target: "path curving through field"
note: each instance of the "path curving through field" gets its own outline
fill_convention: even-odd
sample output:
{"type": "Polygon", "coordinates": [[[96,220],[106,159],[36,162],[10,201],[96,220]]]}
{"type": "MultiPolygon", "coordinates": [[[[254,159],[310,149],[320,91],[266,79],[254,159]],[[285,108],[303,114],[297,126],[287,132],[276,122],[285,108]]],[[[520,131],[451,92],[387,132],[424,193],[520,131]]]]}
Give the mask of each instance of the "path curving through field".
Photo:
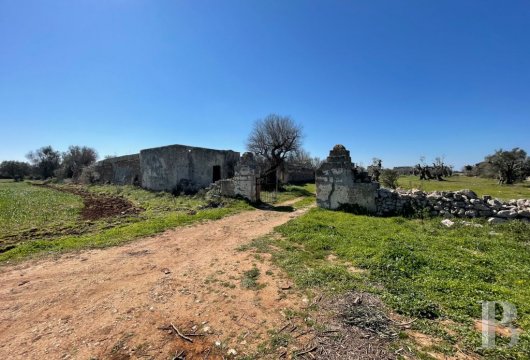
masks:
{"type": "Polygon", "coordinates": [[[266,330],[283,323],[282,310],[289,307],[298,307],[303,304],[299,294],[281,290],[282,274],[264,255],[260,262],[249,252],[237,251],[238,247],[270,232],[276,227],[304,213],[305,209],[289,212],[267,211],[257,209],[210,222],[175,229],[119,247],[65,254],[55,259],[30,260],[14,265],[0,267],[0,358],[5,359],[166,359],[184,350],[188,359],[202,358],[207,354],[209,359],[227,357],[227,351],[233,348],[240,354],[249,353],[266,335],[266,330]],[[266,286],[258,291],[241,288],[240,282],[243,272],[257,266],[261,274],[258,281],[266,286]],[[167,327],[172,323],[183,333],[195,333],[205,335],[192,337],[193,343],[177,336],[167,327]],[[214,345],[216,341],[222,342],[220,347],[214,345]]]}

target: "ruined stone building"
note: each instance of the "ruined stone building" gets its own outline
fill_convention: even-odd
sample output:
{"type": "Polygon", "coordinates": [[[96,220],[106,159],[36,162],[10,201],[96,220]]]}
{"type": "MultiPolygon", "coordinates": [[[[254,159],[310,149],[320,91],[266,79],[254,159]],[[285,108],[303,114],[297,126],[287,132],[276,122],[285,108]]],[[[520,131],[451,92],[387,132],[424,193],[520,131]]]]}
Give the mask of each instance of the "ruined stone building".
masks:
{"type": "Polygon", "coordinates": [[[229,150],[217,150],[181,145],[171,145],[162,147],[141,150],[139,154],[130,155],[106,159],[97,163],[96,171],[99,175],[99,181],[104,183],[125,184],[134,184],[150,190],[163,191],[173,191],[177,190],[192,191],[206,187],[217,180],[226,179],[233,177],[235,167],[239,160],[240,153],[229,150]]]}
{"type": "Polygon", "coordinates": [[[317,203],[319,207],[330,209],[336,209],[346,205],[352,205],[372,212],[376,212],[376,204],[375,197],[379,184],[370,180],[366,172],[360,172],[351,161],[350,152],[342,145],[335,145],[324,163],[317,169],[316,174],[317,203]]]}
{"type": "Polygon", "coordinates": [[[530,199],[522,199],[503,201],[485,195],[481,198],[471,190],[425,192],[417,189],[408,190],[380,188],[379,183],[373,181],[363,172],[358,170],[351,161],[350,153],[343,145],[336,145],[330,152],[329,156],[316,172],[316,189],[317,205],[323,208],[335,210],[342,209],[382,216],[405,215],[417,215],[442,216],[448,218],[460,217],[465,218],[488,217],[489,223],[497,223],[512,219],[530,222],[530,199]]]}

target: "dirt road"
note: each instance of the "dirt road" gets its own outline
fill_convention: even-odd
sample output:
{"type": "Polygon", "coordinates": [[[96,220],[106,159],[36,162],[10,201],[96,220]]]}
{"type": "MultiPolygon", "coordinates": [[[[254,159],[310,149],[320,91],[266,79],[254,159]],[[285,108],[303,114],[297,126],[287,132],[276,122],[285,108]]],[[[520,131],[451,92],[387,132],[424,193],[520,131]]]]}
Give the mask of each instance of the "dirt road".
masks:
{"type": "Polygon", "coordinates": [[[285,212],[255,210],[224,218],[220,220],[172,230],[122,246],[63,255],[56,259],[35,260],[0,268],[0,359],[169,359],[184,349],[188,359],[202,358],[207,354],[211,358],[230,357],[229,353],[246,354],[267,337],[267,330],[283,323],[282,309],[302,306],[302,296],[288,290],[281,290],[278,284],[283,281],[281,272],[263,254],[263,259],[256,259],[252,253],[235,250],[240,246],[268,233],[275,227],[301,214],[305,211],[285,212]],[[258,291],[241,288],[240,281],[243,273],[255,265],[260,269],[259,282],[267,286],[258,291]],[[176,336],[174,331],[165,328],[172,323],[184,334],[194,333],[206,335],[190,337],[193,343],[176,336]]]}

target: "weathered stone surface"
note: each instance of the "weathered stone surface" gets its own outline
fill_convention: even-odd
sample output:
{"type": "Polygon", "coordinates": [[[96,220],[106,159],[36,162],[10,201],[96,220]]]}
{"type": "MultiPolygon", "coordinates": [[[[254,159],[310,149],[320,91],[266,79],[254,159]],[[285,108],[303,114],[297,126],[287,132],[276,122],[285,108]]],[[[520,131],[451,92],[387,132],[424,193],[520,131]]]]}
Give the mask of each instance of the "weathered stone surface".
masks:
{"type": "Polygon", "coordinates": [[[260,199],[256,183],[256,179],[259,174],[259,169],[252,153],[244,153],[235,169],[235,175],[233,178],[220,180],[213,184],[208,189],[207,194],[214,197],[217,193],[220,196],[233,197],[240,196],[250,201],[255,202],[260,199]]]}
{"type": "Polygon", "coordinates": [[[446,227],[451,227],[455,225],[455,222],[454,222],[449,219],[445,219],[441,221],[441,224],[446,227]]]}
{"type": "Polygon", "coordinates": [[[140,185],[141,175],[140,159],[138,154],[129,155],[105,159],[96,163],[95,168],[96,173],[98,174],[99,182],[104,183],[109,183],[121,185],[140,185]]]}
{"type": "Polygon", "coordinates": [[[234,175],[234,168],[239,159],[239,153],[228,150],[217,150],[179,145],[173,145],[157,148],[147,149],[140,151],[141,182],[143,187],[152,190],[158,190],[171,191],[175,189],[182,179],[187,179],[197,189],[206,187],[216,180],[230,178],[234,175]]]}
{"type": "Polygon", "coordinates": [[[528,209],[524,210],[519,210],[518,213],[519,216],[525,218],[530,218],[530,210],[528,209]]]}
{"type": "Polygon", "coordinates": [[[465,189],[458,191],[457,194],[460,194],[465,196],[469,199],[477,199],[478,197],[476,193],[469,189],[465,189]]]}
{"type": "Polygon", "coordinates": [[[376,199],[378,195],[379,184],[374,182],[366,181],[367,177],[357,171],[351,160],[349,152],[343,145],[337,145],[331,150],[327,159],[319,168],[316,172],[317,204],[322,208],[333,209],[337,209],[343,206],[353,205],[372,213],[377,212],[376,199]]]}
{"type": "Polygon", "coordinates": [[[505,222],[508,220],[496,217],[492,217],[488,219],[488,223],[493,225],[498,224],[500,224],[505,222]]]}
{"type": "Polygon", "coordinates": [[[518,214],[517,213],[516,211],[512,210],[500,210],[502,211],[498,211],[496,215],[498,217],[510,219],[516,218],[518,214]]]}
{"type": "Polygon", "coordinates": [[[416,213],[427,213],[433,216],[456,217],[465,217],[470,218],[495,216],[491,222],[498,222],[504,219],[513,219],[530,220],[530,199],[516,199],[506,202],[502,202],[489,196],[479,198],[476,193],[468,189],[456,191],[439,191],[428,193],[415,189],[407,191],[399,189],[395,190],[380,188],[377,183],[363,182],[357,175],[351,162],[350,153],[341,145],[336,145],[325,162],[317,171],[317,204],[321,207],[331,209],[337,209],[344,205],[352,205],[360,207],[376,215],[384,216],[393,215],[406,215],[416,213]]]}

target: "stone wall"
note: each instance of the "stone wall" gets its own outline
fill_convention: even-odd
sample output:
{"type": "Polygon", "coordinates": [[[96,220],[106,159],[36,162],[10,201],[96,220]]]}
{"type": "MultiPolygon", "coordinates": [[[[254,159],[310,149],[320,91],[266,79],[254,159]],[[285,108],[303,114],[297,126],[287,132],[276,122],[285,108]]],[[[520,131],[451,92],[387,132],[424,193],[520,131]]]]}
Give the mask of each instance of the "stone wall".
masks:
{"type": "Polygon", "coordinates": [[[256,179],[259,174],[259,169],[252,153],[244,153],[239,162],[235,168],[235,175],[233,178],[220,180],[210,186],[207,190],[207,194],[211,196],[242,197],[252,202],[259,200],[259,195],[257,192],[256,179]]]}
{"type": "Polygon", "coordinates": [[[349,151],[345,149],[343,145],[336,145],[331,151],[326,161],[316,170],[316,176],[317,206],[328,209],[338,209],[345,206],[356,206],[363,210],[373,213],[377,212],[376,203],[376,197],[379,184],[370,181],[367,174],[359,172],[352,163],[349,151]]]}
{"type": "Polygon", "coordinates": [[[379,183],[371,182],[362,174],[358,172],[352,163],[349,152],[341,145],[336,145],[331,151],[327,159],[316,172],[317,205],[323,208],[330,209],[351,208],[358,211],[362,211],[381,216],[404,215],[411,215],[421,213],[433,216],[472,218],[479,217],[488,217],[490,222],[501,222],[507,219],[521,219],[530,222],[530,200],[524,199],[513,200],[504,202],[486,195],[480,198],[471,190],[436,192],[427,193],[419,190],[392,190],[379,187],[379,183]]]}
{"type": "Polygon", "coordinates": [[[315,171],[310,167],[287,163],[285,167],[280,180],[284,183],[292,183],[290,184],[299,183],[311,183],[315,181],[315,171]]]}
{"type": "Polygon", "coordinates": [[[223,179],[229,178],[233,176],[235,166],[239,159],[239,153],[228,150],[216,150],[180,145],[173,145],[164,147],[141,150],[140,154],[141,178],[142,186],[147,189],[161,191],[172,191],[180,186],[195,190],[206,187],[216,180],[223,179]],[[214,178],[214,167],[220,167],[218,179],[214,178]]]}
{"type": "Polygon", "coordinates": [[[472,190],[424,192],[419,190],[399,190],[379,189],[376,197],[377,210],[376,214],[384,216],[408,214],[421,211],[426,212],[433,216],[470,218],[481,217],[486,217],[490,218],[490,222],[501,222],[505,219],[530,219],[530,200],[526,199],[511,200],[504,202],[489,196],[478,197],[472,190]]]}
{"type": "Polygon", "coordinates": [[[141,174],[140,165],[140,158],[138,153],[133,155],[129,155],[106,159],[103,160],[96,163],[95,170],[99,179],[99,182],[106,183],[111,183],[121,185],[131,185],[135,184],[140,185],[141,174]]]}

